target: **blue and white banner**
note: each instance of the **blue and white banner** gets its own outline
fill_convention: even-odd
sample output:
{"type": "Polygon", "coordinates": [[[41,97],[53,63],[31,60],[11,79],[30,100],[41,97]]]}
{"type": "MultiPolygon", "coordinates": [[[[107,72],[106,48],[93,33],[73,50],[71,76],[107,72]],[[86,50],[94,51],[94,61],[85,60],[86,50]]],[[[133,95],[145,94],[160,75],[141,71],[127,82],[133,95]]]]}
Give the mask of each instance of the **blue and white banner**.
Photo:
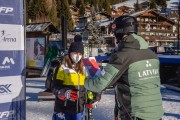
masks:
{"type": "Polygon", "coordinates": [[[0,0],[0,120],[24,120],[26,119],[25,114],[25,71],[24,73],[25,67],[25,58],[24,43],[25,39],[24,30],[24,17],[23,13],[24,5],[24,0],[0,0]]]}
{"type": "Polygon", "coordinates": [[[16,25],[4,24],[0,24],[0,50],[24,50],[24,41],[22,41],[24,38],[24,27],[21,25],[16,25]]]}
{"type": "Polygon", "coordinates": [[[23,23],[23,1],[25,0],[0,0],[0,24],[17,24],[22,25],[23,23]]]}
{"type": "MultiPolygon", "coordinates": [[[[8,102],[9,103],[11,102],[23,100],[23,96],[21,95],[24,95],[23,86],[23,82],[24,84],[23,80],[24,78],[20,76],[12,76],[10,77],[2,77],[0,78],[4,80],[2,82],[1,80],[0,87],[0,98],[1,96],[0,104],[8,102]]],[[[0,109],[1,111],[1,107],[0,109]]]]}
{"type": "MultiPolygon", "coordinates": [[[[0,77],[10,76],[19,76],[24,74],[23,71],[25,62],[24,64],[24,51],[20,50],[22,51],[18,50],[20,51],[0,51],[0,77]]],[[[0,80],[0,84],[2,80],[1,81],[1,77],[0,80]]]]}
{"type": "Polygon", "coordinates": [[[21,101],[15,101],[7,103],[0,103],[1,108],[0,109],[0,120],[23,120],[27,119],[25,117],[25,111],[24,107],[25,105],[25,101],[23,100],[21,101]]]}

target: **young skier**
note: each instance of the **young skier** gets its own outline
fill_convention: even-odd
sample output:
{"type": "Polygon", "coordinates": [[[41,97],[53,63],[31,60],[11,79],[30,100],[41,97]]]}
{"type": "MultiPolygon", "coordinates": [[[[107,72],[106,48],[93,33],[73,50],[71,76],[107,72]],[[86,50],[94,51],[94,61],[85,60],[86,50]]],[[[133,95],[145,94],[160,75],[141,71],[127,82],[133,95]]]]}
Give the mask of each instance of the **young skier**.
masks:
{"type": "MultiPolygon", "coordinates": [[[[84,86],[86,75],[85,69],[82,61],[84,50],[83,43],[79,40],[75,40],[75,42],[71,43],[68,53],[68,55],[65,55],[63,60],[62,65],[61,65],[55,69],[54,74],[52,88],[52,90],[56,97],[55,102],[53,118],[53,120],[83,120],[84,118],[84,108],[87,100],[86,99],[86,94],[84,86]]],[[[75,39],[82,39],[80,35],[76,36],[75,35],[75,39]]],[[[86,105],[89,107],[93,107],[93,103],[86,105]]]]}

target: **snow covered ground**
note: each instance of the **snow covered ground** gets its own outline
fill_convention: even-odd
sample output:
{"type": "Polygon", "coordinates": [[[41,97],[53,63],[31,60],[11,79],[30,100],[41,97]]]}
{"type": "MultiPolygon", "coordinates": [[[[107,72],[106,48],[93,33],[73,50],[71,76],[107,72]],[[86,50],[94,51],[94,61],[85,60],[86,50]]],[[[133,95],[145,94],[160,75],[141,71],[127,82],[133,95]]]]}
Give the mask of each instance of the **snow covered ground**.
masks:
{"type": "MultiPolygon", "coordinates": [[[[26,107],[26,116],[27,120],[51,120],[52,112],[53,114],[54,101],[38,101],[37,97],[39,92],[44,90],[45,79],[39,78],[35,79],[27,79],[26,84],[26,100],[27,98],[26,107]]],[[[168,90],[164,87],[162,85],[161,90],[161,91],[163,99],[163,106],[165,113],[163,117],[163,120],[180,120],[180,93],[174,91],[168,90]]],[[[102,98],[100,103],[98,106],[93,112],[95,120],[113,120],[114,104],[114,97],[113,90],[107,90],[102,96],[102,98]]]]}

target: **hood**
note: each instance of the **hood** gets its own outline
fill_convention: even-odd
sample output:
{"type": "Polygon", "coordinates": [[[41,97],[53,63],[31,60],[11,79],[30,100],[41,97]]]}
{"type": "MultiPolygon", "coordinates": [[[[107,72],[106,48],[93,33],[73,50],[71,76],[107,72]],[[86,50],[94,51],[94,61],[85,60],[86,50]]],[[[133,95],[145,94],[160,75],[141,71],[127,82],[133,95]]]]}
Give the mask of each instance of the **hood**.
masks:
{"type": "Polygon", "coordinates": [[[120,42],[118,46],[118,50],[120,50],[128,48],[133,49],[138,49],[136,50],[141,49],[147,49],[148,48],[148,44],[142,37],[135,34],[132,34],[128,36],[123,39],[123,42],[120,42]]]}

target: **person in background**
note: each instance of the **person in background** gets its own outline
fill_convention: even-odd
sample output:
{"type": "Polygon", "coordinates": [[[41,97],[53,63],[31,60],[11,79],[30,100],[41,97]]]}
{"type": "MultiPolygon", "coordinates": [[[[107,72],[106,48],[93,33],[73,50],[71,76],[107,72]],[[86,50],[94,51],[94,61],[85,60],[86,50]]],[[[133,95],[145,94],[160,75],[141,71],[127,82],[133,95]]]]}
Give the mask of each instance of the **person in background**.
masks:
{"type": "Polygon", "coordinates": [[[79,36],[75,36],[75,42],[71,43],[67,56],[66,54],[61,65],[55,69],[53,78],[52,83],[52,90],[55,96],[56,96],[54,109],[53,120],[83,120],[84,118],[84,110],[86,95],[84,85],[86,74],[84,66],[82,61],[84,52],[84,49],[81,37],[81,36],[77,35],[79,36]],[[78,41],[77,39],[81,39],[81,40],[78,41]]]}
{"type": "Polygon", "coordinates": [[[162,99],[160,91],[160,84],[159,65],[159,61],[156,55],[152,51],[148,49],[148,45],[146,41],[142,37],[137,35],[138,23],[135,17],[131,16],[127,16],[123,15],[115,19],[111,27],[117,40],[118,44],[118,48],[117,52],[113,53],[110,58],[109,62],[104,68],[103,72],[98,78],[94,79],[86,79],[85,84],[85,88],[91,91],[98,92],[105,90],[111,86],[113,86],[115,91],[115,107],[114,111],[116,120],[160,120],[163,115],[162,99]]]}

